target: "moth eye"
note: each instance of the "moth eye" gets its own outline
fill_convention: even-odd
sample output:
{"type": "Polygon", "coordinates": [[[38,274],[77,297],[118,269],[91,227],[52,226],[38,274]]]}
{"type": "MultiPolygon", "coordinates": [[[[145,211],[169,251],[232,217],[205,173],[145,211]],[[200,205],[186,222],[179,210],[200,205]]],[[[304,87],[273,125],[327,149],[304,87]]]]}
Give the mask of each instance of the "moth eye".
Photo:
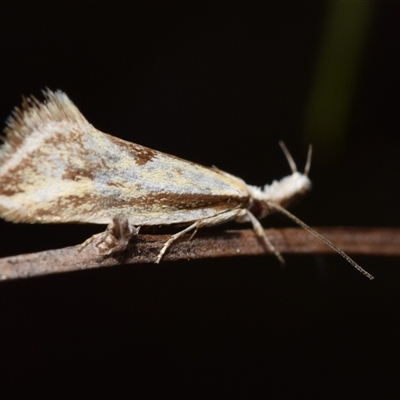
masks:
{"type": "Polygon", "coordinates": [[[256,218],[262,216],[266,207],[266,205],[262,202],[258,200],[253,200],[249,210],[256,218]]]}

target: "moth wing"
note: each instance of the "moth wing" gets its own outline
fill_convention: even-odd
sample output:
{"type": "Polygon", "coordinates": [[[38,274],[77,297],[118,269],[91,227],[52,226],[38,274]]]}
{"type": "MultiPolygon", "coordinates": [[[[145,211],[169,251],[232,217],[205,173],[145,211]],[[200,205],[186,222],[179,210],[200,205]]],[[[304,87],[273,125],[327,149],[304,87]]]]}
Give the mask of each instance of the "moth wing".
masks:
{"type": "Polygon", "coordinates": [[[98,131],[89,123],[64,93],[47,91],[45,104],[32,99],[26,100],[22,110],[16,110],[9,120],[5,131],[7,138],[0,152],[0,214],[3,218],[16,222],[74,222],[108,224],[115,215],[126,215],[133,225],[159,225],[189,222],[214,216],[231,209],[248,207],[249,194],[243,181],[221,171],[201,166],[136,144],[130,143],[98,131]]]}

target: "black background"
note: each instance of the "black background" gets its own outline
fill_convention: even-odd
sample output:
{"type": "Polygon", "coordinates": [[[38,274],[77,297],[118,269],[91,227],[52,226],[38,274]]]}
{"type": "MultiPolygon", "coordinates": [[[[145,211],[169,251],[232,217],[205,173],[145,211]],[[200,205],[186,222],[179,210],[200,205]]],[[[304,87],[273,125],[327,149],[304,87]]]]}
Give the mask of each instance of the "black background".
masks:
{"type": "MultiPolygon", "coordinates": [[[[311,395],[327,398],[340,395],[394,397],[399,394],[399,260],[359,256],[355,259],[377,278],[371,283],[339,257],[287,257],[287,268],[280,269],[277,260],[267,257],[193,261],[92,270],[0,284],[1,308],[0,362],[2,399],[41,397],[106,396],[213,398],[238,396],[242,398],[311,395]]],[[[326,2],[212,2],[208,3],[56,1],[29,2],[13,1],[0,5],[1,117],[4,121],[23,94],[39,96],[44,87],[65,90],[91,123],[104,132],[206,165],[213,165],[243,178],[248,183],[261,185],[290,173],[277,141],[283,139],[300,165],[304,164],[307,147],[304,119],[316,71],[328,9],[326,2]]],[[[398,105],[398,70],[399,10],[396,2],[377,2],[357,73],[344,143],[334,151],[315,145],[311,176],[314,186],[312,194],[294,209],[294,213],[312,226],[399,226],[400,220],[398,183],[400,175],[398,105]]],[[[0,252],[3,256],[77,244],[102,227],[15,225],[0,220],[0,252]]],[[[265,226],[291,225],[282,217],[273,217],[265,226]]]]}

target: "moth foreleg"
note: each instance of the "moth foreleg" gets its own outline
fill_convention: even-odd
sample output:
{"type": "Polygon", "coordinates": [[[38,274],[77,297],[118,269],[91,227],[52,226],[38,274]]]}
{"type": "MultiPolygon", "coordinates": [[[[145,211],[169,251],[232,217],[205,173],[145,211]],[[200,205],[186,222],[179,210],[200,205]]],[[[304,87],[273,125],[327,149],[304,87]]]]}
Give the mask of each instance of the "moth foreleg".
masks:
{"type": "Polygon", "coordinates": [[[93,242],[100,255],[108,255],[113,253],[120,252],[126,249],[132,237],[138,234],[139,229],[132,225],[130,223],[127,217],[123,215],[118,215],[113,218],[104,232],[92,236],[79,246],[79,251],[89,244],[93,242]]]}
{"type": "Polygon", "coordinates": [[[281,264],[285,264],[285,261],[282,256],[279,252],[273,245],[270,241],[265,233],[264,229],[257,218],[248,210],[246,210],[247,217],[252,224],[253,225],[253,229],[257,236],[263,241],[266,246],[278,259],[281,263],[281,264]]]}
{"type": "Polygon", "coordinates": [[[165,243],[159,253],[155,262],[158,263],[160,262],[163,256],[173,242],[186,233],[194,230],[194,232],[190,238],[191,240],[199,228],[210,226],[214,226],[234,219],[245,211],[241,209],[236,209],[238,210],[233,210],[208,218],[196,221],[183,230],[178,232],[170,237],[165,243]]]}

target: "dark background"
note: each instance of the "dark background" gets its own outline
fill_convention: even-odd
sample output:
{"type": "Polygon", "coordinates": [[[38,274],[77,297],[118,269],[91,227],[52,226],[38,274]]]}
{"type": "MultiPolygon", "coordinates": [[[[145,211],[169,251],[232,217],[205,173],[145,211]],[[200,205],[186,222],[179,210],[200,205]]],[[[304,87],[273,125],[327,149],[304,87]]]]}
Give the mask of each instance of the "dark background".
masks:
{"type": "MultiPolygon", "coordinates": [[[[215,165],[253,184],[262,185],[290,173],[277,141],[283,139],[302,168],[310,140],[315,145],[312,169],[313,192],[293,212],[312,226],[399,226],[400,220],[398,183],[400,175],[398,105],[398,76],[399,8],[396,2],[373,3],[350,86],[352,93],[338,139],[325,140],[333,122],[323,118],[317,131],[310,130],[310,107],[323,50],[327,44],[326,30],[335,2],[214,2],[210,3],[57,1],[28,2],[14,1],[0,5],[1,120],[5,120],[24,95],[37,95],[46,87],[64,90],[97,128],[113,135],[206,165],[215,165]]],[[[255,257],[125,266],[1,283],[0,394],[4,399],[41,397],[106,396],[210,398],[238,396],[242,398],[311,395],[327,398],[340,395],[394,397],[399,394],[399,350],[400,272],[398,259],[356,257],[357,261],[377,278],[371,283],[339,257],[289,257],[284,270],[272,256],[255,257]]],[[[81,242],[101,227],[16,225],[0,221],[1,256],[67,246],[81,242]]],[[[292,225],[278,215],[264,222],[265,226],[292,225]]],[[[354,37],[343,28],[344,43],[354,37]]],[[[334,87],[342,82],[339,72],[332,82],[334,87]]],[[[350,7],[348,17],[358,21],[350,7]]]]}

